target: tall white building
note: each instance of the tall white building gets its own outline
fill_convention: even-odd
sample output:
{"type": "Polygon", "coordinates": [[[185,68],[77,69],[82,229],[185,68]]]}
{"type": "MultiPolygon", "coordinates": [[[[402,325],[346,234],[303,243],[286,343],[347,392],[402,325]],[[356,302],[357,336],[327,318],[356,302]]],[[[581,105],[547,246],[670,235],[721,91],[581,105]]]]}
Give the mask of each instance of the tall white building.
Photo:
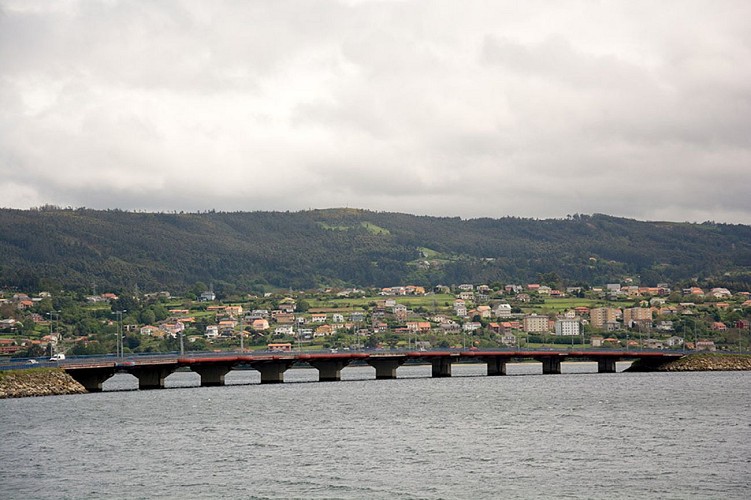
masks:
{"type": "Polygon", "coordinates": [[[580,323],[578,318],[561,318],[556,321],[555,326],[555,334],[558,336],[578,336],[580,333],[580,323]]]}

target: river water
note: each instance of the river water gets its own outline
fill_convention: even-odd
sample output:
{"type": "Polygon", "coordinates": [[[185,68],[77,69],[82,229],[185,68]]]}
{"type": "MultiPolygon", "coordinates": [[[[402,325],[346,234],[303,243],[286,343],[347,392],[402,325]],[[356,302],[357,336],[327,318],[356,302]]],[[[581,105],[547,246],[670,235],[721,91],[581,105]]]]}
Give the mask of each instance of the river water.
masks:
{"type": "Polygon", "coordinates": [[[508,365],[510,374],[528,376],[485,377],[483,365],[454,365],[452,379],[431,379],[429,366],[401,366],[396,380],[376,381],[371,367],[347,367],[341,382],[317,383],[315,369],[289,369],[282,385],[260,385],[257,372],[231,371],[225,387],[201,388],[196,373],[175,373],[168,378],[166,390],[138,391],[135,377],[118,374],[105,384],[105,392],[87,395],[0,400],[0,498],[328,498],[405,499],[428,498],[568,498],[751,499],[751,372],[597,374],[592,363],[563,363],[563,375],[539,375],[539,364],[508,365]]]}

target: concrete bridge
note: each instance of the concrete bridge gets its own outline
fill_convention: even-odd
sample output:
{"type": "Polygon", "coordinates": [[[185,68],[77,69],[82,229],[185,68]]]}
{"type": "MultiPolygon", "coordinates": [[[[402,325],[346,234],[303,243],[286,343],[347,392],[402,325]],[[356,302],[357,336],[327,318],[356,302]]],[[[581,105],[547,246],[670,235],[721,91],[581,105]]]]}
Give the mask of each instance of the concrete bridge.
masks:
{"type": "Polygon", "coordinates": [[[294,365],[308,365],[318,369],[320,381],[340,381],[342,369],[354,362],[365,363],[376,369],[376,379],[395,379],[398,368],[406,362],[419,362],[432,364],[432,377],[450,377],[452,364],[458,362],[486,363],[488,376],[506,375],[506,364],[513,360],[535,360],[542,363],[542,374],[561,374],[561,362],[569,360],[598,362],[598,373],[616,373],[616,361],[632,361],[640,359],[643,369],[655,369],[660,365],[682,357],[684,353],[665,351],[565,350],[437,350],[425,351],[318,352],[314,353],[297,352],[283,353],[204,353],[181,356],[135,356],[123,359],[102,358],[94,359],[70,359],[58,365],[91,392],[101,391],[103,383],[117,372],[128,372],[138,379],[140,389],[153,389],[164,388],[166,377],[179,368],[188,368],[200,375],[202,386],[223,386],[226,374],[237,368],[251,368],[260,372],[262,384],[283,383],[285,371],[294,365]]]}

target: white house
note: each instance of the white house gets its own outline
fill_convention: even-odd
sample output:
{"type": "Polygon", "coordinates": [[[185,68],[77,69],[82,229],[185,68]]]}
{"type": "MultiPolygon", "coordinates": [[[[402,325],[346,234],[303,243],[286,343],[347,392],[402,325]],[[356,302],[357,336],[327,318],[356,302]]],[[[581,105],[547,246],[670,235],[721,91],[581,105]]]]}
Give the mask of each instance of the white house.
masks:
{"type": "Polygon", "coordinates": [[[293,325],[289,324],[284,324],[286,325],[280,325],[276,327],[274,331],[275,335],[280,336],[282,336],[293,335],[294,331],[293,325]]]}
{"type": "Polygon", "coordinates": [[[482,327],[481,323],[477,322],[467,322],[462,325],[462,327],[463,331],[468,332],[472,332],[477,330],[481,328],[482,327]]]}
{"type": "Polygon", "coordinates": [[[517,337],[513,333],[507,332],[502,335],[501,340],[503,344],[508,346],[512,346],[516,345],[517,341],[517,337]]]}
{"type": "Polygon", "coordinates": [[[512,313],[512,308],[510,304],[505,303],[501,303],[496,306],[494,313],[497,317],[510,317],[512,313]]]}
{"type": "Polygon", "coordinates": [[[682,346],[684,343],[684,339],[681,337],[675,336],[671,336],[673,337],[668,338],[666,342],[669,347],[675,347],[682,346]]]}

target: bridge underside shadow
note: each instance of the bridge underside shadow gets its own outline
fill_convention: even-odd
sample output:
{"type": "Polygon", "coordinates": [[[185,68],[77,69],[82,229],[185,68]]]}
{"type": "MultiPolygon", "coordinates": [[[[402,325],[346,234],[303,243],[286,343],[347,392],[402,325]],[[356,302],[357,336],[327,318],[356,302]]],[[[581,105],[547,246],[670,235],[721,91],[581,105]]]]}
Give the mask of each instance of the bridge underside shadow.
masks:
{"type": "Polygon", "coordinates": [[[393,357],[373,357],[366,360],[367,364],[376,369],[376,380],[391,379],[397,379],[397,369],[405,362],[407,358],[403,356],[395,356],[393,357]]]}
{"type": "Polygon", "coordinates": [[[194,372],[200,374],[201,384],[202,387],[225,386],[225,377],[232,369],[234,365],[228,364],[224,365],[214,364],[209,365],[193,365],[189,368],[194,372]]]}
{"type": "Polygon", "coordinates": [[[288,369],[295,363],[295,359],[284,359],[282,360],[261,360],[248,363],[252,368],[260,372],[261,376],[261,384],[265,384],[284,383],[284,372],[288,369]]]}
{"type": "Polygon", "coordinates": [[[138,379],[140,390],[161,389],[165,387],[165,379],[177,369],[177,363],[170,365],[148,366],[148,365],[132,367],[126,370],[138,379]]]}
{"type": "Polygon", "coordinates": [[[319,371],[319,381],[341,381],[341,370],[348,365],[352,361],[348,359],[335,359],[333,360],[309,360],[308,363],[319,371]]]}
{"type": "Polygon", "coordinates": [[[105,368],[95,368],[72,370],[68,370],[67,372],[72,378],[78,382],[89,392],[102,392],[103,388],[103,383],[115,374],[115,367],[107,367],[105,368]]]}

